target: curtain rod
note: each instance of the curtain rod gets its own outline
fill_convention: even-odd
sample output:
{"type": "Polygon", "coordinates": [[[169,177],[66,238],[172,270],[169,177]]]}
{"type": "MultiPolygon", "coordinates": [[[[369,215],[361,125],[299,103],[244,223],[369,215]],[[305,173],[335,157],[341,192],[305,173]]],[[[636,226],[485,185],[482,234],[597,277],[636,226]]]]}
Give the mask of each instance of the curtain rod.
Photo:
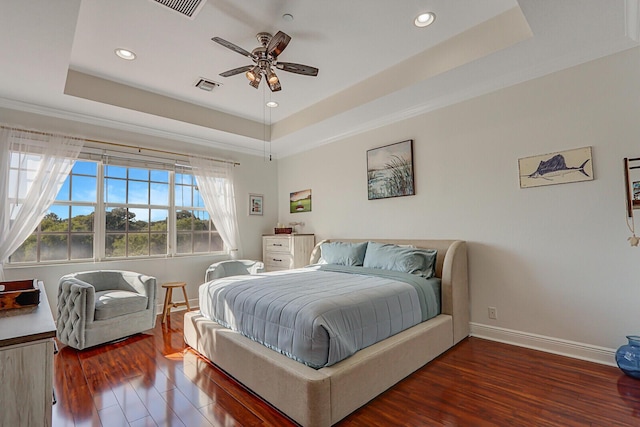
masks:
{"type": "MultiPolygon", "coordinates": [[[[152,148],[146,148],[120,143],[111,142],[77,137],[68,136],[64,135],[65,137],[76,140],[124,148],[137,149],[138,153],[142,153],[143,150],[152,152],[185,157],[190,157],[184,154],[170,151],[152,148]]],[[[45,136],[55,136],[56,134],[48,132],[35,131],[31,130],[11,127],[0,125],[1,130],[2,129],[12,130],[45,136]]],[[[208,157],[201,157],[203,158],[212,161],[230,164],[234,166],[240,166],[239,162],[208,157]]]]}

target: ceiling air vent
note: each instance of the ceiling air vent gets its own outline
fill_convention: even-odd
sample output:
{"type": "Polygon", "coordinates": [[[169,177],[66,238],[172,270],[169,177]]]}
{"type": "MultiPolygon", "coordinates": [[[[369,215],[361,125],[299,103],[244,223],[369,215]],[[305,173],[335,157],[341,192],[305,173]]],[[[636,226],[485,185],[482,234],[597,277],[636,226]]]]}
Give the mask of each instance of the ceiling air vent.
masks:
{"type": "Polygon", "coordinates": [[[203,90],[207,91],[211,91],[220,86],[222,84],[213,81],[202,78],[200,78],[195,85],[195,87],[197,87],[203,90]]]}
{"type": "Polygon", "coordinates": [[[163,5],[193,20],[206,2],[206,0],[150,0],[156,3],[163,5]]]}

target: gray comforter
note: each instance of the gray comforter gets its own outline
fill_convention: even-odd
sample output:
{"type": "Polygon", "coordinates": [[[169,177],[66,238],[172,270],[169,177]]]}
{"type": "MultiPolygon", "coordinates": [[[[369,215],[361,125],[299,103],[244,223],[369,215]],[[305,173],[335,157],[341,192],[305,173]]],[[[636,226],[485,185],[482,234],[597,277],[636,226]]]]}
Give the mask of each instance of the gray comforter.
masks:
{"type": "Polygon", "coordinates": [[[439,314],[440,310],[440,278],[427,279],[404,273],[359,267],[318,265],[289,271],[230,277],[206,283],[200,286],[200,309],[203,315],[293,359],[315,368],[332,365],[362,349],[439,314]]]}

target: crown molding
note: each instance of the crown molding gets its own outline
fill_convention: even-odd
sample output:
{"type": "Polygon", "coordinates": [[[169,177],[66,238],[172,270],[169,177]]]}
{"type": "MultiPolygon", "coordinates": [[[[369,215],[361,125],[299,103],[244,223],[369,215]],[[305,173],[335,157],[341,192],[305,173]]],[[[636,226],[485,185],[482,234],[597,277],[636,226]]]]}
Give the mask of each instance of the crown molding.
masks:
{"type": "Polygon", "coordinates": [[[183,142],[191,144],[262,157],[264,154],[264,149],[255,149],[219,141],[186,135],[178,133],[116,120],[102,118],[91,115],[64,110],[0,97],[0,107],[33,114],[76,122],[89,125],[98,126],[155,137],[183,142]]]}
{"type": "MultiPolygon", "coordinates": [[[[629,39],[613,44],[609,42],[596,45],[584,50],[551,61],[541,62],[535,67],[509,73],[483,83],[436,98],[429,98],[427,102],[419,104],[364,122],[360,122],[358,126],[354,126],[343,132],[337,133],[329,137],[309,142],[302,147],[298,146],[290,150],[278,151],[279,158],[283,158],[328,144],[336,142],[398,122],[409,119],[487,94],[554,73],[558,72],[639,46],[639,42],[629,39]]],[[[637,4],[640,0],[627,0],[637,4]]]]}

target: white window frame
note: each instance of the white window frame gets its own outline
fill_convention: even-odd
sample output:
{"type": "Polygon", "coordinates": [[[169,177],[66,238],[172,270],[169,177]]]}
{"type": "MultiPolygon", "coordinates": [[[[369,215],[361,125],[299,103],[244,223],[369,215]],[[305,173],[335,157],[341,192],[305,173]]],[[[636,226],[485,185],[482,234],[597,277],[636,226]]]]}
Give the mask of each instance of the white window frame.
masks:
{"type": "MultiPolygon", "coordinates": [[[[119,162],[110,160],[108,164],[121,167],[154,170],[164,170],[169,172],[168,187],[169,206],[110,203],[105,203],[105,162],[96,158],[89,153],[79,156],[78,161],[89,161],[96,162],[96,202],[55,201],[52,205],[77,206],[90,206],[95,208],[94,221],[94,239],[93,258],[66,260],[23,262],[7,262],[6,268],[16,268],[30,266],[38,266],[70,263],[103,262],[143,259],[212,255],[228,253],[228,249],[223,244],[223,251],[205,252],[177,253],[177,235],[176,212],[184,208],[189,210],[200,209],[199,207],[177,207],[175,199],[175,174],[179,173],[192,175],[189,170],[176,171],[172,163],[142,160],[138,161],[129,159],[119,162]],[[167,226],[167,247],[166,254],[116,257],[106,257],[106,239],[107,235],[105,217],[107,206],[117,206],[132,208],[168,209],[167,226]]],[[[208,231],[212,235],[219,234],[215,226],[208,231]]],[[[40,241],[38,241],[37,256],[36,260],[40,258],[40,241]]],[[[72,233],[68,230],[67,235],[71,238],[72,233]]],[[[213,225],[210,214],[209,219],[213,225]]]]}
{"type": "MultiPolygon", "coordinates": [[[[210,215],[204,205],[204,201],[200,195],[203,205],[201,206],[186,206],[180,205],[180,208],[175,201],[175,194],[174,195],[174,211],[172,217],[176,223],[174,226],[176,230],[174,244],[175,249],[174,251],[176,256],[180,256],[199,255],[211,253],[219,253],[217,252],[177,252],[178,248],[177,240],[178,238],[178,234],[187,234],[183,231],[177,230],[177,211],[182,210],[205,212],[208,214],[210,223],[208,232],[209,238],[209,245],[214,234],[215,235],[220,236],[210,215]]],[[[187,171],[177,171],[174,173],[179,173],[192,176],[192,184],[187,185],[192,188],[192,190],[198,187],[195,176],[187,171]]],[[[194,238],[196,234],[203,234],[205,232],[195,233],[192,227],[191,233],[192,249],[193,251],[194,243],[194,238]]],[[[179,184],[175,182],[175,174],[173,174],[174,182],[173,188],[175,192],[175,188],[179,185],[186,185],[184,184],[179,184]]],[[[223,246],[224,249],[224,242],[222,242],[223,246]]]]}

